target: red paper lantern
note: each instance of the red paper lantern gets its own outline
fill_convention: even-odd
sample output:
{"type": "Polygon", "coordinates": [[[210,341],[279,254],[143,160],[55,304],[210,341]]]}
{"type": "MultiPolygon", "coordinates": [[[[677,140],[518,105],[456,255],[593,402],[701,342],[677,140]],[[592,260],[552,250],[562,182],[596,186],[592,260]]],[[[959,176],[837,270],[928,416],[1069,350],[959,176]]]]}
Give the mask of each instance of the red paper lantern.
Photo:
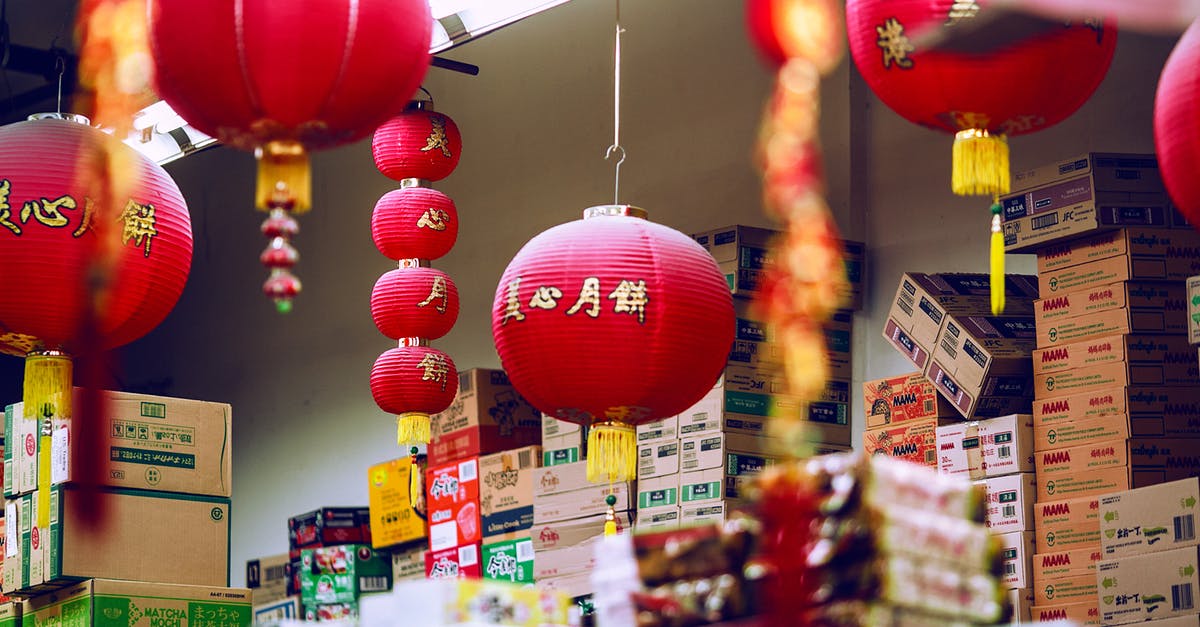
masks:
{"type": "Polygon", "coordinates": [[[402,346],[385,351],[376,361],[371,371],[370,386],[375,402],[385,411],[396,414],[402,417],[411,412],[417,412],[428,415],[441,411],[452,403],[458,387],[457,371],[453,362],[446,353],[424,346],[402,346]]]}
{"type": "Polygon", "coordinates": [[[418,267],[402,267],[385,273],[377,282],[372,293],[371,304],[372,316],[377,327],[385,336],[397,340],[407,337],[437,339],[448,333],[456,321],[459,311],[459,296],[457,288],[448,275],[437,269],[418,267]]]}
{"type": "Polygon", "coordinates": [[[635,207],[611,206],[589,209],[590,218],[553,227],[530,240],[509,263],[497,289],[492,316],[493,337],[502,362],[514,387],[539,410],[556,418],[593,426],[589,441],[589,476],[596,481],[602,473],[617,481],[632,477],[636,450],[632,425],[681,413],[710,390],[724,368],[733,337],[734,315],[729,287],[713,259],[699,244],[677,231],[631,215],[645,215],[635,207]]]}
{"type": "MultiPolygon", "coordinates": [[[[259,161],[256,204],[259,209],[302,213],[310,209],[311,191],[308,151],[357,141],[403,108],[423,78],[429,64],[432,18],[426,0],[221,0],[214,2],[150,1],[151,39],[159,93],[190,125],[236,148],[255,151],[259,161]]],[[[263,286],[282,312],[290,309],[290,294],[301,287],[287,269],[273,267],[271,279],[263,286]]]]}
{"type": "Polygon", "coordinates": [[[372,142],[372,153],[377,168],[385,175],[395,180],[400,180],[412,178],[430,181],[438,181],[449,175],[456,167],[460,158],[461,138],[457,125],[448,116],[419,107],[424,101],[416,101],[412,107],[382,125],[375,131],[372,142]]]}
{"type": "Polygon", "coordinates": [[[452,200],[444,194],[436,190],[422,187],[406,187],[387,192],[377,203],[372,216],[372,238],[377,248],[387,257],[394,260],[413,258],[433,260],[442,257],[452,248],[457,238],[459,226],[457,210],[452,200]]]}
{"type": "Polygon", "coordinates": [[[1200,162],[1200,75],[1196,71],[1200,64],[1200,21],[1196,21],[1184,34],[1166,62],[1157,89],[1154,120],[1155,140],[1161,175],[1171,198],[1193,227],[1200,230],[1200,179],[1197,175],[1197,166],[1200,162]]]}
{"type": "Polygon", "coordinates": [[[99,320],[105,347],[116,347],[139,338],[159,324],[173,308],[184,287],[190,267],[193,243],[189,213],[179,189],[163,169],[110,136],[82,123],[59,119],[39,119],[0,127],[0,258],[0,352],[23,355],[34,350],[69,350],[87,308],[89,270],[103,237],[117,237],[121,245],[115,252],[115,280],[99,320]],[[128,203],[120,207],[100,206],[88,198],[97,185],[89,173],[100,172],[98,159],[103,151],[121,151],[137,170],[128,203]],[[108,228],[121,229],[113,235],[108,228]]]}

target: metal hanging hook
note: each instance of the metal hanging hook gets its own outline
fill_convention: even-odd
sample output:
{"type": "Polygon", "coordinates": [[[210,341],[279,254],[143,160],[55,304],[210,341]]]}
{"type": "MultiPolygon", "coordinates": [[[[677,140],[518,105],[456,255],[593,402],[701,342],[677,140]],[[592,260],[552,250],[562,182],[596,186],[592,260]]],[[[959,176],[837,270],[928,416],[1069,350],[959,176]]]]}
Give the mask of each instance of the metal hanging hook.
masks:
{"type": "Polygon", "coordinates": [[[620,92],[621,84],[621,35],[624,31],[620,21],[620,0],[615,0],[616,9],[615,26],[614,55],[614,134],[613,143],[606,149],[605,160],[609,160],[619,150],[620,157],[615,166],[614,179],[614,204],[619,205],[619,190],[620,168],[626,158],[626,152],[620,143],[620,108],[621,96],[620,92]]]}
{"type": "Polygon", "coordinates": [[[57,74],[57,79],[58,83],[57,88],[57,112],[61,117],[62,111],[62,97],[63,83],[65,71],[65,59],[60,55],[56,57],[55,64],[55,70],[57,74]]]}

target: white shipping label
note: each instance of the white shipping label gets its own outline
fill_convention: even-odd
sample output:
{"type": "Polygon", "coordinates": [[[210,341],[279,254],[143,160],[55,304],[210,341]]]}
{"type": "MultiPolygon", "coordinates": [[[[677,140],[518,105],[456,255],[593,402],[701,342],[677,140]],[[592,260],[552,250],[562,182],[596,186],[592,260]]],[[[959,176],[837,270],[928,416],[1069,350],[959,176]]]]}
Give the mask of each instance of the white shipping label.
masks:
{"type": "Polygon", "coordinates": [[[53,430],[51,452],[51,483],[56,485],[64,483],[69,479],[69,430],[65,425],[53,430]]]}
{"type": "Polygon", "coordinates": [[[479,559],[477,545],[471,544],[458,548],[459,563],[460,569],[478,564],[479,559]]]}
{"type": "Polygon", "coordinates": [[[438,551],[453,548],[458,545],[458,533],[456,521],[451,520],[446,522],[430,525],[429,529],[430,547],[432,551],[438,551]]]}
{"type": "Polygon", "coordinates": [[[17,506],[17,501],[7,501],[5,508],[5,558],[16,558],[19,545],[19,524],[17,506]]]}

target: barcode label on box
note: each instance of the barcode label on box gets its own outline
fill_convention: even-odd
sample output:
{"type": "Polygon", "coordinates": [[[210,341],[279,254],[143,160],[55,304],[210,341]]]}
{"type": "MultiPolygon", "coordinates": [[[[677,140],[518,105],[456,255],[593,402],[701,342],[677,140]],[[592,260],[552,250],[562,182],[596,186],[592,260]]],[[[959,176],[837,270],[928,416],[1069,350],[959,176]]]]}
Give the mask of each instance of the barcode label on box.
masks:
{"type": "Polygon", "coordinates": [[[930,450],[925,451],[925,464],[930,465],[935,465],[937,460],[936,450],[930,450]]]}
{"type": "Polygon", "coordinates": [[[479,559],[476,545],[470,544],[459,548],[458,552],[459,558],[459,567],[465,567],[472,566],[478,563],[479,559]]]}
{"type": "Polygon", "coordinates": [[[924,402],[924,414],[930,414],[935,411],[935,407],[936,401],[933,399],[926,399],[924,402]]]}
{"type": "Polygon", "coordinates": [[[5,518],[6,522],[5,533],[5,558],[16,558],[19,545],[19,530],[17,506],[16,501],[7,501],[5,508],[5,518]]]}
{"type": "Polygon", "coordinates": [[[1051,227],[1058,223],[1058,213],[1050,213],[1042,216],[1033,217],[1031,221],[1031,229],[1036,230],[1051,227]]]}
{"type": "Polygon", "coordinates": [[[475,460],[471,460],[459,464],[459,481],[460,483],[477,480],[477,469],[475,460]]]}
{"type": "Polygon", "coordinates": [[[459,374],[459,395],[470,393],[473,387],[473,379],[469,372],[463,372],[459,374]]]}
{"type": "Polygon", "coordinates": [[[1194,609],[1193,587],[1190,583],[1172,585],[1172,611],[1186,611],[1194,609]]]}
{"type": "Polygon", "coordinates": [[[362,592],[382,592],[388,590],[388,577],[384,576],[373,576],[371,577],[364,577],[360,578],[360,587],[362,592]]]}
{"type": "Polygon", "coordinates": [[[532,450],[527,449],[519,452],[518,455],[518,468],[528,468],[532,466],[532,450]]]}
{"type": "Polygon", "coordinates": [[[1174,536],[1175,542],[1191,541],[1195,539],[1194,515],[1188,514],[1174,517],[1174,536]]]}
{"type": "Polygon", "coordinates": [[[1002,508],[1002,518],[1010,518],[1015,517],[1016,513],[1015,506],[1011,505],[1007,505],[1002,508]]]}
{"type": "Polygon", "coordinates": [[[915,297],[907,292],[901,292],[899,301],[897,303],[903,312],[910,317],[913,315],[913,305],[915,301],[915,297]]]}
{"type": "Polygon", "coordinates": [[[1011,446],[1002,446],[997,448],[997,456],[1001,459],[1006,459],[1011,457],[1011,446]]]}
{"type": "Polygon", "coordinates": [[[956,358],[957,352],[956,343],[947,338],[941,342],[941,347],[948,355],[952,359],[956,358]]]}
{"type": "Polygon", "coordinates": [[[517,561],[520,562],[530,561],[534,559],[534,554],[531,540],[525,540],[520,542],[516,543],[516,551],[517,561]]]}
{"type": "Polygon", "coordinates": [[[1012,563],[1005,563],[1005,575],[1014,575],[1016,571],[1016,564],[1012,563]]]}

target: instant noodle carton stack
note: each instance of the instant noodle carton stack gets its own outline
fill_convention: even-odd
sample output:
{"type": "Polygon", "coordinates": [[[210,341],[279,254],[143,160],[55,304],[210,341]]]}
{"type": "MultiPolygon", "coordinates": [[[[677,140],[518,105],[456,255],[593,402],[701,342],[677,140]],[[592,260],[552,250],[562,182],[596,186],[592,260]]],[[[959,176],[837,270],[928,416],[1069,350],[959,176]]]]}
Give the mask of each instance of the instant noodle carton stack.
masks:
{"type": "Polygon", "coordinates": [[[918,371],[893,377],[864,382],[863,387],[866,427],[863,434],[863,450],[872,455],[885,455],[902,459],[934,468],[938,467],[938,453],[936,445],[936,430],[939,426],[963,422],[961,417],[948,401],[939,395],[932,382],[918,371]]]}
{"type": "Polygon", "coordinates": [[[1033,356],[1036,396],[1033,410],[1038,488],[1035,587],[1039,594],[1035,616],[1062,616],[1094,624],[1101,620],[1101,603],[1106,594],[1094,575],[1101,557],[1100,500],[1112,493],[1193,476],[1200,465],[1200,379],[1196,357],[1188,341],[1185,280],[1200,249],[1200,235],[1182,229],[1127,227],[1038,249],[1039,282],[1043,297],[1035,305],[1038,347],[1033,356]]]}
{"type": "Polygon", "coordinates": [[[361,594],[386,590],[391,588],[390,558],[373,551],[369,509],[364,507],[325,507],[288,518],[289,553],[288,574],[290,581],[286,583],[294,595],[280,601],[281,605],[264,603],[255,610],[266,615],[297,611],[297,617],[323,621],[358,617],[358,599],[361,594]],[[387,580],[381,580],[378,573],[383,563],[389,564],[387,580]],[[370,573],[369,578],[359,581],[359,574],[370,573]]]}
{"type": "Polygon", "coordinates": [[[940,474],[973,480],[985,496],[984,526],[998,538],[1002,547],[1003,571],[1001,586],[1008,592],[1016,617],[1026,621],[1030,620],[1030,608],[1035,597],[1032,579],[1035,567],[1034,518],[1033,510],[1037,484],[1034,473],[1033,427],[1031,415],[1017,414],[1006,416],[941,426],[936,429],[940,474]]]}

